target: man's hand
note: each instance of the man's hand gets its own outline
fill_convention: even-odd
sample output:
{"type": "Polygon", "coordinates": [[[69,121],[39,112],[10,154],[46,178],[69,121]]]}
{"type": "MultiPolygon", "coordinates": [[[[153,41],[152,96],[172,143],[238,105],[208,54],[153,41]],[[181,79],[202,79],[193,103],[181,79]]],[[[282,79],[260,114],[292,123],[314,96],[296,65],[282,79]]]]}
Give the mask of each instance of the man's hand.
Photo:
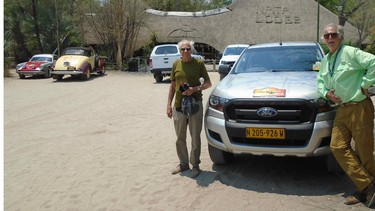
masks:
{"type": "Polygon", "coordinates": [[[196,90],[196,88],[194,87],[189,87],[189,89],[185,90],[182,94],[185,96],[189,96],[193,94],[196,90]]]}
{"type": "Polygon", "coordinates": [[[336,103],[340,104],[341,102],[341,98],[337,96],[334,94],[335,90],[333,89],[331,89],[326,95],[327,98],[333,102],[336,103]]]}
{"type": "Polygon", "coordinates": [[[368,97],[371,97],[371,93],[367,90],[369,89],[366,89],[362,88],[362,92],[368,97]]]}
{"type": "Polygon", "coordinates": [[[167,106],[167,112],[166,110],[167,116],[167,117],[172,118],[172,107],[171,106],[167,106]]]}

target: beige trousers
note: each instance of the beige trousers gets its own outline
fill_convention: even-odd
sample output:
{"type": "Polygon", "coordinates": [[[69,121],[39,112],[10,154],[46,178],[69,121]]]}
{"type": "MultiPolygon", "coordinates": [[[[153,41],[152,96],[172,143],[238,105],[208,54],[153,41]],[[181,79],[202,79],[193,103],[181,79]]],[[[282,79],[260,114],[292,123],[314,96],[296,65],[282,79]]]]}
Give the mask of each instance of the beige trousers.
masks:
{"type": "Polygon", "coordinates": [[[344,171],[350,178],[360,191],[364,190],[373,180],[375,175],[375,168],[373,152],[374,150],[374,138],[373,134],[374,126],[374,107],[371,99],[368,98],[356,104],[342,105],[338,108],[334,122],[332,133],[331,145],[330,146],[334,156],[344,171]],[[352,148],[350,143],[352,138],[353,138],[355,145],[355,152],[352,148]]]}
{"type": "Polygon", "coordinates": [[[189,163],[189,158],[187,145],[186,141],[187,135],[187,128],[188,126],[191,138],[191,143],[190,162],[193,166],[200,164],[201,144],[201,136],[200,138],[203,122],[203,108],[202,101],[197,101],[199,105],[199,111],[193,115],[189,117],[190,116],[185,115],[181,112],[179,112],[174,109],[173,111],[173,115],[175,131],[177,136],[176,145],[177,154],[181,165],[185,165],[189,163]]]}

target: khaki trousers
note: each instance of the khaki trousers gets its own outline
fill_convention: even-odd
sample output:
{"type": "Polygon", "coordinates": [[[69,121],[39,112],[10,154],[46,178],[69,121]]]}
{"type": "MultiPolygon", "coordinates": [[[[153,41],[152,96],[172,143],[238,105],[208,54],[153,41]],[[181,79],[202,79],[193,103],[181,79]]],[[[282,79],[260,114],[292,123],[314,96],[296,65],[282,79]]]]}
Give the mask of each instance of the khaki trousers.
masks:
{"type": "Polygon", "coordinates": [[[189,126],[189,130],[191,138],[191,145],[190,162],[193,166],[200,164],[201,144],[201,136],[200,138],[202,128],[203,120],[203,108],[202,101],[197,101],[199,105],[199,111],[193,115],[189,117],[190,116],[185,115],[181,112],[179,112],[174,109],[173,111],[173,115],[175,131],[177,136],[176,145],[177,154],[181,165],[185,165],[189,163],[188,149],[186,141],[187,133],[187,126],[189,126]]]}
{"type": "Polygon", "coordinates": [[[374,148],[374,139],[373,135],[374,125],[374,107],[371,99],[368,98],[356,104],[352,104],[342,105],[338,108],[334,122],[330,147],[336,159],[344,171],[354,183],[359,190],[364,190],[373,181],[375,174],[375,167],[373,154],[374,148]],[[355,150],[354,152],[350,144],[352,137],[355,144],[355,150]]]}

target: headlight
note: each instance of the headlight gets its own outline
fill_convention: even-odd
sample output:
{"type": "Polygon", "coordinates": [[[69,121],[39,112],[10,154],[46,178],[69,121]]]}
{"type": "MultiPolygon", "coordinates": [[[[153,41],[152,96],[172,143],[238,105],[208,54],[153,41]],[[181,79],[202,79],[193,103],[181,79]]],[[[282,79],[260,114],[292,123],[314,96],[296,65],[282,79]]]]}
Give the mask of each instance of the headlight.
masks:
{"type": "Polygon", "coordinates": [[[23,68],[25,63],[19,63],[21,64],[17,64],[16,67],[17,70],[23,68]]]}
{"type": "Polygon", "coordinates": [[[329,111],[333,109],[330,104],[329,101],[323,98],[317,98],[319,99],[312,100],[312,101],[318,110],[319,113],[325,112],[329,111]]]}
{"type": "Polygon", "coordinates": [[[209,102],[209,107],[210,107],[216,110],[223,111],[224,104],[229,100],[227,99],[212,95],[211,97],[210,95],[209,102]]]}

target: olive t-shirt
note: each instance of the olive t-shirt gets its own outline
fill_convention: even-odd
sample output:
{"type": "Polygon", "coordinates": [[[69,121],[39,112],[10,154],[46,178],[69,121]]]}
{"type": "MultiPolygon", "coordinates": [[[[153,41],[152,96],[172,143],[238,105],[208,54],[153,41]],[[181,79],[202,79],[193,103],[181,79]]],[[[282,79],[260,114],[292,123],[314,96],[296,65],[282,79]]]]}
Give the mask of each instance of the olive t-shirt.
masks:
{"type": "MultiPolygon", "coordinates": [[[[210,80],[209,76],[206,69],[203,61],[192,58],[192,60],[186,63],[179,59],[174,62],[170,79],[175,85],[176,89],[175,90],[176,95],[174,107],[181,108],[181,103],[183,96],[180,90],[180,83],[188,83],[192,87],[199,86],[200,84],[199,78],[200,80],[201,76],[205,81],[210,80]]],[[[197,91],[192,94],[197,101],[202,100],[202,91],[197,91]]]]}

